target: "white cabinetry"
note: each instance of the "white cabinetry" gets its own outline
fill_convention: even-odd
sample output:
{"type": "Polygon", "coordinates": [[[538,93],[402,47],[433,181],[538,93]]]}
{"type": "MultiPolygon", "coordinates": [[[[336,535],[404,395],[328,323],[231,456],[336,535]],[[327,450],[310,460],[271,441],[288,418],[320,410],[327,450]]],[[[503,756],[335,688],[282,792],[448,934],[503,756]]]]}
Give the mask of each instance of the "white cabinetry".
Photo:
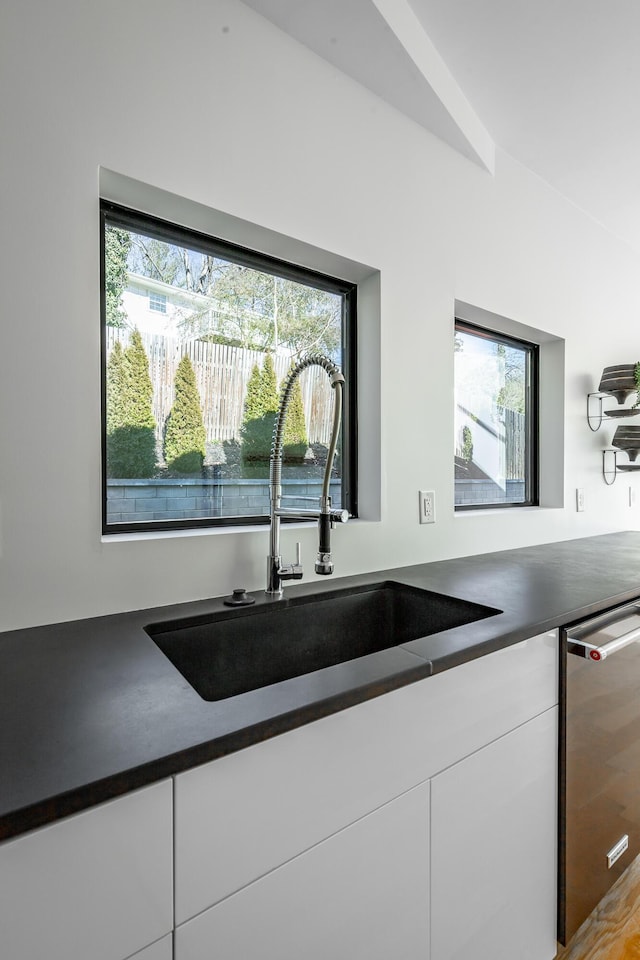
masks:
{"type": "Polygon", "coordinates": [[[173,960],[173,934],[167,936],[136,953],[127,960],[173,960]]]}
{"type": "Polygon", "coordinates": [[[153,944],[136,953],[128,960],[173,960],[173,936],[170,934],[153,944]]]}
{"type": "Polygon", "coordinates": [[[171,932],[173,921],[172,894],[172,782],[164,781],[0,845],[0,954],[12,960],[123,960],[152,943],[151,960],[161,960],[167,949],[154,943],[171,932]]]}
{"type": "Polygon", "coordinates": [[[557,703],[557,636],[552,633],[531,639],[346,710],[177,776],[175,793],[176,841],[176,924],[180,924],[466,756],[557,703]]]}
{"type": "Polygon", "coordinates": [[[484,883],[456,885],[455,870],[464,878],[468,863],[475,879],[485,875],[494,887],[495,907],[486,938],[493,952],[477,949],[473,959],[517,955],[525,960],[551,960],[544,946],[554,940],[556,759],[557,634],[551,631],[182,774],[176,778],[176,960],[241,958],[390,957],[429,960],[429,939],[433,939],[433,960],[466,960],[464,930],[471,929],[484,936],[474,903],[484,883]],[[439,797],[429,822],[435,850],[432,867],[424,821],[432,778],[439,797]],[[426,890],[427,869],[433,869],[431,921],[426,890]],[[503,927],[502,903],[514,901],[508,926],[503,927]],[[534,889],[538,898],[525,918],[534,889]]]}
{"type": "Polygon", "coordinates": [[[428,855],[428,783],[414,789],[343,830],[176,929],[175,960],[282,960],[342,958],[351,960],[428,959],[429,860],[428,855]]]}
{"type": "Polygon", "coordinates": [[[513,960],[550,960],[555,956],[556,884],[556,780],[557,708],[553,708],[451,767],[432,780],[431,928],[432,960],[513,960]]]}

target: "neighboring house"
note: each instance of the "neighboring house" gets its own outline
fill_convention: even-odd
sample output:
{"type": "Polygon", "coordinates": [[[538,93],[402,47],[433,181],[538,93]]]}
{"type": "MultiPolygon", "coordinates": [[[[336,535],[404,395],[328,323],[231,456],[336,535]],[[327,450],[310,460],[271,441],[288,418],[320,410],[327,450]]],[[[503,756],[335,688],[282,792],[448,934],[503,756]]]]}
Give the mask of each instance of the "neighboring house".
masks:
{"type": "MultiPolygon", "coordinates": [[[[254,311],[243,309],[240,323],[236,314],[212,297],[192,291],[185,290],[173,285],[134,273],[129,273],[129,281],[121,299],[128,318],[127,325],[130,329],[137,328],[140,332],[163,336],[177,340],[188,340],[214,333],[227,337],[227,342],[242,346],[241,331],[247,322],[255,321],[258,327],[265,319],[254,311]]],[[[290,356],[290,349],[281,347],[274,351],[277,355],[290,356]]]]}
{"type": "Polygon", "coordinates": [[[215,308],[215,302],[209,297],[195,292],[184,290],[170,284],[137,274],[129,273],[129,281],[122,298],[123,306],[127,313],[129,325],[143,332],[162,334],[168,337],[180,339],[193,334],[193,325],[197,325],[198,333],[219,329],[219,312],[215,308]]]}

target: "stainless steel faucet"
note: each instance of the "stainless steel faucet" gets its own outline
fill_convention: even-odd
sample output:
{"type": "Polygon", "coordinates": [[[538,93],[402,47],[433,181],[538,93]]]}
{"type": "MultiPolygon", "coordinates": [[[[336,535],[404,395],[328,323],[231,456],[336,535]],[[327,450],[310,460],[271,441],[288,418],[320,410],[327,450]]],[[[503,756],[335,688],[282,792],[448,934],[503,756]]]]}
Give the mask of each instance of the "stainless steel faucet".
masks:
{"type": "Polygon", "coordinates": [[[340,370],[332,361],[321,355],[311,355],[301,360],[290,372],[284,384],[273,436],[270,461],[270,553],[267,559],[267,581],[266,594],[276,597],[282,597],[282,581],[303,578],[299,542],[295,563],[283,564],[280,552],[280,517],[300,519],[318,518],[319,545],[315,567],[315,573],[326,575],[334,573],[330,542],[330,531],[334,522],[347,522],[348,510],[332,510],[329,486],[332,467],[336,451],[341,419],[344,378],[340,370]],[[302,370],[314,365],[322,367],[329,376],[334,393],[333,425],[320,499],[319,509],[289,509],[281,507],[282,491],[281,482],[284,424],[293,387],[302,370]]]}

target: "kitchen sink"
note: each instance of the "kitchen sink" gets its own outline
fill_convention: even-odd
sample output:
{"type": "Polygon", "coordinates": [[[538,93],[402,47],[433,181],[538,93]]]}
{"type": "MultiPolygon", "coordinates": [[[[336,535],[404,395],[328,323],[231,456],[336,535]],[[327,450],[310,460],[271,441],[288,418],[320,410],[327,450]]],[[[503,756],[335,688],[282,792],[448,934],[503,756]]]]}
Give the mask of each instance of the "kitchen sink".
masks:
{"type": "Polygon", "coordinates": [[[145,629],[160,649],[204,700],[218,701],[371,654],[499,613],[496,609],[391,581],[256,604],[203,617],[147,625],[145,629]]]}

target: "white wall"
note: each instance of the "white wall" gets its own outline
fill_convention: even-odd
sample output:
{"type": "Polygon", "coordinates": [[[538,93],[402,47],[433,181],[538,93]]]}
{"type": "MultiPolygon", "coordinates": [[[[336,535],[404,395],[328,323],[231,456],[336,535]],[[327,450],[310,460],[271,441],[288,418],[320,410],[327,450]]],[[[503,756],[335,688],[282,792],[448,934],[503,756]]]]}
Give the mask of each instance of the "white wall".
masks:
{"type": "MultiPolygon", "coordinates": [[[[4,0],[0,28],[2,120],[2,249],[0,385],[0,629],[73,618],[227,593],[236,584],[260,590],[264,580],[267,532],[208,533],[102,542],[100,532],[99,270],[98,175],[102,166],[381,270],[382,519],[353,522],[334,533],[336,571],[343,574],[637,526],[640,509],[628,508],[628,477],[607,489],[600,475],[603,434],[590,434],[585,421],[585,392],[596,387],[603,365],[637,359],[638,264],[632,253],[527,171],[500,153],[493,178],[267,23],[236,0],[112,0],[102,4],[73,0],[4,0]],[[567,339],[565,508],[518,510],[453,517],[453,303],[456,298],[567,339]],[[435,489],[438,521],[434,526],[418,526],[417,489],[435,489]],[[587,510],[575,513],[574,488],[586,490],[587,510]],[[42,415],[53,407],[58,412],[55,423],[42,415]],[[161,136],[169,123],[181,135],[161,136]]],[[[314,554],[314,531],[301,532],[308,570],[314,554]]],[[[363,386],[375,393],[376,370],[363,370],[363,386]]],[[[367,436],[362,436],[363,461],[372,456],[367,436]]],[[[284,552],[295,536],[285,532],[284,552]]]]}

